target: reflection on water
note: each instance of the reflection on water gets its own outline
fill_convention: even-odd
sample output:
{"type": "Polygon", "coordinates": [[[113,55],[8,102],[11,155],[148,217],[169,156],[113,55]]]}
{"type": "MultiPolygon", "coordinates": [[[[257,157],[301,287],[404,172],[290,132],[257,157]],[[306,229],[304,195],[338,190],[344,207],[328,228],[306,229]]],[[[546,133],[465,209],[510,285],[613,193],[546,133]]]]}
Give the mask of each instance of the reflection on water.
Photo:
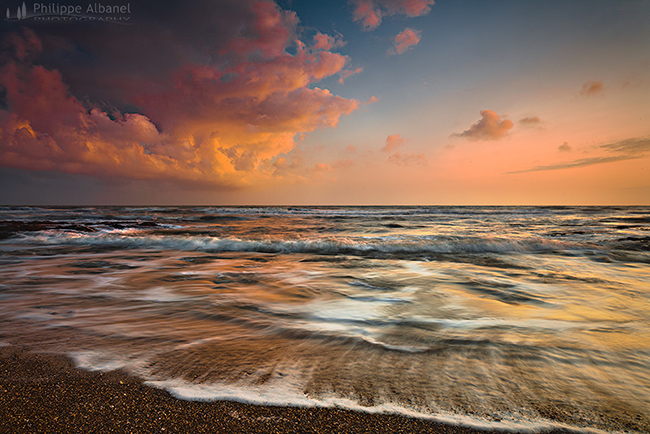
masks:
{"type": "Polygon", "coordinates": [[[650,431],[650,208],[491,208],[442,207],[376,208],[7,208],[1,211],[0,274],[0,340],[11,345],[25,344],[37,350],[70,354],[83,367],[94,369],[126,368],[154,384],[189,399],[233,399],[261,403],[341,406],[369,411],[394,411],[476,425],[507,428],[569,426],[589,430],[644,432],[650,431]]]}

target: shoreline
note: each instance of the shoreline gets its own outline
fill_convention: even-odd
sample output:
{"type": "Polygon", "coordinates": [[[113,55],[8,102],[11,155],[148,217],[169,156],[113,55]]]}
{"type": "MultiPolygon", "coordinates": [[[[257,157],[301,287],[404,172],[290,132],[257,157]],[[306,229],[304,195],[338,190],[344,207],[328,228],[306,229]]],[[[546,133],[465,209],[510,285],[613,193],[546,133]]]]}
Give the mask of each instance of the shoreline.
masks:
{"type": "MultiPolygon", "coordinates": [[[[283,407],[255,405],[226,401],[187,401],[176,398],[166,391],[145,385],[142,381],[121,371],[103,372],[85,371],[75,367],[70,359],[64,356],[29,352],[19,347],[0,347],[0,433],[60,433],[83,432],[129,433],[148,432],[168,433],[175,432],[208,433],[422,433],[477,434],[496,431],[482,430],[393,414],[374,414],[334,408],[283,407]]],[[[571,431],[553,430],[544,433],[558,434],[571,431]]]]}

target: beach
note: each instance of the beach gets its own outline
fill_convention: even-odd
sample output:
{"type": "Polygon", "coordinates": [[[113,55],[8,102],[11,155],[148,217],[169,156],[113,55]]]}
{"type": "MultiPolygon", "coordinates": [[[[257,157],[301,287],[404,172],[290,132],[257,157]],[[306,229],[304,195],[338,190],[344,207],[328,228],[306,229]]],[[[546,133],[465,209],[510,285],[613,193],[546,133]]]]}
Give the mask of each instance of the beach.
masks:
{"type": "Polygon", "coordinates": [[[121,371],[106,372],[90,372],[76,369],[67,357],[26,352],[20,348],[0,348],[0,433],[76,433],[91,432],[124,433],[154,432],[163,433],[183,432],[190,433],[429,433],[474,434],[487,432],[464,427],[449,425],[397,415],[363,413],[333,408],[310,408],[249,405],[235,402],[201,402],[180,400],[173,397],[166,391],[146,386],[139,380],[121,371]]]}

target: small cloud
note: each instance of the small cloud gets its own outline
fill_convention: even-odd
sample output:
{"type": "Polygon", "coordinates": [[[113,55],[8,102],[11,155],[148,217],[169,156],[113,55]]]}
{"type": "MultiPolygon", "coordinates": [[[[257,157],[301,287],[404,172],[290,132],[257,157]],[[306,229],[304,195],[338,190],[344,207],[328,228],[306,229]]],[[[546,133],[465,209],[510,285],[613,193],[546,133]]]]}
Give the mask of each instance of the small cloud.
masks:
{"type": "Polygon", "coordinates": [[[384,152],[392,154],[388,158],[389,162],[400,165],[414,165],[419,164],[421,165],[426,164],[426,157],[422,154],[416,154],[400,152],[396,151],[402,148],[406,145],[406,140],[398,134],[388,135],[386,139],[385,145],[381,150],[384,152]]]}
{"type": "Polygon", "coordinates": [[[594,96],[602,92],[604,87],[603,83],[600,81],[589,81],[584,83],[580,92],[580,95],[585,96],[594,96]]]}
{"type": "Polygon", "coordinates": [[[394,134],[388,136],[386,140],[385,145],[382,149],[383,152],[392,152],[399,148],[403,146],[406,140],[398,134],[394,134]]]}
{"type": "Polygon", "coordinates": [[[379,6],[372,0],[354,0],[353,20],[361,22],[365,30],[371,30],[377,27],[381,22],[381,16],[382,14],[379,6]]]}
{"type": "Polygon", "coordinates": [[[524,126],[531,127],[539,125],[541,122],[540,118],[537,116],[532,116],[530,117],[526,117],[519,120],[518,123],[524,126]]]}
{"type": "Polygon", "coordinates": [[[572,151],[572,147],[567,143],[569,142],[564,142],[563,144],[558,147],[558,150],[562,152],[568,152],[572,151]]]}
{"type": "Polygon", "coordinates": [[[469,129],[461,133],[452,134],[452,136],[459,137],[465,137],[474,140],[495,140],[504,137],[514,125],[513,122],[507,119],[503,119],[495,112],[491,110],[482,110],[480,114],[482,118],[471,126],[469,129]]]}
{"type": "Polygon", "coordinates": [[[348,145],[345,150],[348,153],[356,153],[357,151],[356,147],[353,145],[348,145]]]}
{"type": "Polygon", "coordinates": [[[431,10],[431,6],[434,5],[434,0],[350,0],[353,7],[353,20],[361,23],[366,31],[374,29],[379,26],[384,16],[403,15],[410,17],[415,17],[425,15],[431,10]]]}
{"type": "Polygon", "coordinates": [[[362,72],[364,67],[360,67],[354,70],[343,70],[340,74],[339,83],[343,84],[345,80],[346,79],[351,76],[362,72]]]}
{"type": "Polygon", "coordinates": [[[402,54],[410,49],[414,46],[418,44],[421,38],[421,31],[412,29],[411,28],[407,28],[403,31],[394,37],[394,47],[390,48],[387,52],[387,54],[392,55],[396,55],[402,54]]]}
{"type": "Polygon", "coordinates": [[[313,171],[318,172],[328,172],[333,170],[332,166],[326,163],[318,163],[313,167],[313,171]]]}
{"type": "Polygon", "coordinates": [[[395,164],[408,166],[413,165],[422,165],[426,164],[426,157],[422,154],[405,154],[398,152],[396,152],[387,159],[391,162],[395,164]]]}
{"type": "Polygon", "coordinates": [[[375,103],[379,101],[379,98],[374,96],[371,96],[368,100],[363,102],[362,105],[367,105],[375,103]]]}
{"type": "Polygon", "coordinates": [[[329,51],[335,48],[339,48],[345,45],[345,43],[340,37],[336,38],[326,34],[321,33],[317,33],[314,37],[314,43],[312,47],[313,50],[325,50],[329,51]]]}

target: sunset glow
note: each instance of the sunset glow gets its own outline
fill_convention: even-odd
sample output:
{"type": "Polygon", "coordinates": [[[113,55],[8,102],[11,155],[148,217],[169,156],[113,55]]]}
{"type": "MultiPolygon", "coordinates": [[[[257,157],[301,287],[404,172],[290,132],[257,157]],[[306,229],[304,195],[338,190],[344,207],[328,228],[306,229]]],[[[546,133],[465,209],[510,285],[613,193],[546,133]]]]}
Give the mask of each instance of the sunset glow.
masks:
{"type": "MultiPolygon", "coordinates": [[[[177,1],[127,2],[114,14],[87,13],[82,21],[44,19],[32,3],[10,5],[0,30],[0,179],[3,187],[0,202],[7,204],[398,204],[516,205],[537,204],[650,204],[650,3],[635,1],[506,1],[354,0],[347,2],[202,0],[182,7],[177,1]],[[91,19],[112,15],[122,23],[91,19]]],[[[86,3],[71,1],[64,5],[86,7],[86,3]]]]}

